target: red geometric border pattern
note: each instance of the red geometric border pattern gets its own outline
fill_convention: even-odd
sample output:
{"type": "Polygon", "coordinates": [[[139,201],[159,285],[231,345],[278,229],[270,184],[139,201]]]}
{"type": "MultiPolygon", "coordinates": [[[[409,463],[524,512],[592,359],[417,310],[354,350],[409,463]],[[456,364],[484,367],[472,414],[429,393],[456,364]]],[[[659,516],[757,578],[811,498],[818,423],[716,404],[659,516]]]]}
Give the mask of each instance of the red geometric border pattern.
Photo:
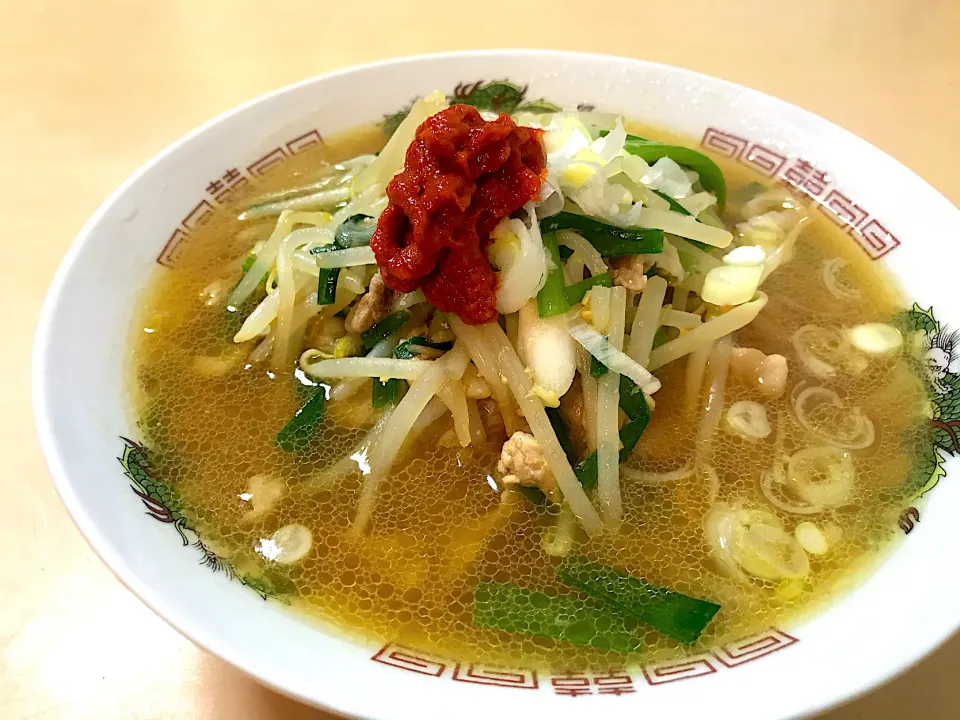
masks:
{"type": "Polygon", "coordinates": [[[387,644],[370,659],[380,663],[419,674],[441,677],[447,667],[446,662],[421,654],[414,650],[393,644],[387,644]]]}
{"type": "Polygon", "coordinates": [[[715,128],[707,128],[701,142],[703,146],[712,150],[728,158],[733,159],[739,158],[750,143],[745,139],[725,132],[715,128]]]}
{"type": "MultiPolygon", "coordinates": [[[[778,178],[814,200],[827,217],[848,231],[872,259],[879,259],[900,245],[899,239],[887,230],[882,223],[833,186],[824,194],[830,183],[828,175],[800,157],[789,163],[786,156],[760,144],[717,128],[708,127],[703,135],[701,145],[725,157],[739,160],[767,177],[778,178]]],[[[169,267],[175,262],[177,251],[193,230],[209,220],[216,211],[216,206],[229,200],[232,189],[249,181],[247,175],[233,168],[226,171],[222,179],[213,180],[207,185],[208,199],[203,200],[189,212],[172,235],[157,258],[159,264],[169,267]]],[[[313,129],[275,148],[247,167],[250,176],[261,177],[289,157],[324,142],[318,130],[313,129]]]]}
{"type": "Polygon", "coordinates": [[[204,199],[181,221],[181,225],[189,232],[205,224],[215,213],[215,209],[208,200],[204,199]]]}
{"type": "Polygon", "coordinates": [[[452,676],[454,681],[519,689],[537,689],[539,685],[536,671],[511,671],[497,670],[470,664],[465,666],[457,665],[452,676]]]}
{"type": "Polygon", "coordinates": [[[859,231],[863,238],[866,244],[865,248],[870,255],[875,259],[882,257],[899,245],[900,241],[894,236],[876,219],[871,219],[859,227],[859,231]]]}
{"type": "Polygon", "coordinates": [[[750,166],[757,171],[768,177],[773,177],[777,175],[786,163],[787,157],[762,146],[758,144],[752,144],[743,156],[743,163],[750,166]]]}
{"type": "Polygon", "coordinates": [[[218,212],[217,206],[229,201],[234,191],[250,182],[250,177],[261,177],[274,169],[291,155],[295,155],[324,142],[318,130],[313,129],[291,140],[283,145],[275,148],[247,167],[246,173],[235,168],[226,169],[222,176],[209,182],[206,186],[207,197],[199,202],[186,216],[174,231],[156,260],[158,264],[168,267],[172,267],[184,242],[188,240],[192,231],[201,226],[218,212]]]}
{"type": "Polygon", "coordinates": [[[779,630],[772,628],[764,634],[741,640],[713,650],[713,653],[721,663],[730,668],[739,666],[781,650],[797,642],[797,638],[779,630]]]}
{"type": "Polygon", "coordinates": [[[709,654],[689,656],[678,661],[670,661],[643,666],[642,672],[648,683],[652,686],[685,680],[710,674],[717,673],[717,668],[714,657],[709,654]]]}
{"type": "Polygon", "coordinates": [[[322,137],[317,129],[314,129],[286,143],[286,147],[291,154],[295,155],[313,146],[323,142],[322,137]]]}
{"type": "Polygon", "coordinates": [[[171,267],[176,261],[181,243],[189,236],[179,227],[174,230],[157,259],[158,263],[166,267],[171,267]]]}
{"type": "Polygon", "coordinates": [[[287,152],[281,147],[277,147],[247,167],[248,172],[255,177],[259,177],[264,175],[272,168],[276,165],[283,162],[288,156],[287,152]]]}
{"type": "Polygon", "coordinates": [[[710,127],[705,132],[701,141],[702,146],[728,158],[736,159],[768,177],[776,178],[812,199],[826,216],[840,226],[845,228],[871,258],[875,260],[881,258],[900,245],[900,241],[866,210],[834,186],[828,174],[803,158],[795,158],[789,162],[787,157],[769,148],[729,132],[710,127]]]}
{"type": "Polygon", "coordinates": [[[434,677],[444,677],[448,668],[453,668],[448,677],[454,681],[480,685],[519,689],[532,689],[549,688],[557,695],[571,697],[599,694],[619,696],[636,692],[633,683],[641,677],[652,687],[714,674],[723,669],[733,669],[777,652],[798,642],[797,638],[775,628],[771,628],[763,632],[706,652],[674,660],[648,664],[642,667],[639,675],[633,676],[621,669],[591,675],[586,673],[568,673],[551,675],[549,684],[541,684],[538,674],[531,670],[506,670],[471,664],[459,664],[393,643],[386,645],[370,658],[379,663],[418,674],[434,677]]]}

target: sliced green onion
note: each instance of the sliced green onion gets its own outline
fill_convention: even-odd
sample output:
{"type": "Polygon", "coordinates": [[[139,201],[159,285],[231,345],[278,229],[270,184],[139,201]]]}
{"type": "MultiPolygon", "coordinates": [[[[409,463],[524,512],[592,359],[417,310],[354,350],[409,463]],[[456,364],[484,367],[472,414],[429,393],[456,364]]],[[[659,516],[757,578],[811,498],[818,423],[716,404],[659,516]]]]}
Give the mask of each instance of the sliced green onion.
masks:
{"type": "Polygon", "coordinates": [[[602,273],[590,277],[567,286],[564,291],[568,302],[571,305],[581,302],[587,291],[593,287],[598,286],[611,287],[612,283],[611,276],[607,273],[602,273]]]}
{"type": "Polygon", "coordinates": [[[663,251],[663,231],[654,229],[640,228],[624,228],[604,223],[585,216],[567,212],[562,212],[542,220],[540,224],[541,232],[546,233],[565,229],[574,230],[595,247],[602,257],[616,257],[639,254],[657,254],[663,251]]]}
{"type": "MultiPolygon", "coordinates": [[[[334,241],[331,245],[316,247],[311,250],[311,254],[318,255],[327,252],[368,245],[373,232],[376,226],[376,221],[370,216],[360,214],[349,217],[337,227],[334,241]]],[[[324,305],[334,304],[337,284],[340,272],[340,267],[331,268],[319,267],[317,305],[324,305]]]]}
{"type": "Polygon", "coordinates": [[[640,579],[579,557],[565,559],[558,568],[557,576],[560,581],[652,627],[658,631],[683,643],[695,642],[708,624],[720,609],[720,605],[650,584],[640,579]]]}
{"type": "Polygon", "coordinates": [[[626,653],[635,652],[642,647],[642,641],[634,631],[634,623],[620,611],[593,599],[583,600],[568,596],[550,595],[514,585],[489,582],[483,582],[478,585],[475,596],[473,623],[476,627],[490,628],[513,633],[521,633],[626,653]]]}
{"type": "Polygon", "coordinates": [[[396,378],[392,378],[384,381],[374,377],[372,387],[372,406],[375,408],[381,408],[397,405],[402,398],[409,386],[407,381],[396,378]]]}
{"type": "Polygon", "coordinates": [[[590,373],[591,377],[600,377],[607,374],[609,370],[606,365],[605,365],[596,358],[591,355],[590,362],[590,373]]]}
{"type": "Polygon", "coordinates": [[[537,295],[538,312],[540,317],[547,317],[564,313],[569,309],[569,303],[565,294],[565,288],[563,270],[556,235],[553,231],[542,234],[542,241],[548,256],[548,274],[544,285],[537,295]]]}
{"type": "Polygon", "coordinates": [[[627,376],[620,375],[619,402],[619,406],[631,421],[634,421],[642,418],[645,422],[649,421],[650,415],[650,410],[643,392],[640,387],[627,376]]]}
{"type": "Polygon", "coordinates": [[[276,442],[279,447],[286,452],[297,452],[306,446],[315,436],[317,427],[322,419],[325,408],[327,386],[319,385],[311,397],[297,412],[294,416],[278,433],[276,437],[276,442]]]}
{"type": "Polygon", "coordinates": [[[255,262],[256,258],[253,254],[246,257],[241,266],[241,270],[245,273],[248,272],[255,262]]]}
{"type": "Polygon", "coordinates": [[[343,249],[368,245],[377,225],[376,219],[370,216],[362,214],[356,214],[343,221],[336,229],[334,247],[338,249],[343,249]]]}
{"type": "Polygon", "coordinates": [[[361,334],[361,339],[366,350],[370,350],[381,341],[389,337],[401,329],[405,323],[409,320],[410,314],[404,310],[400,310],[389,315],[372,327],[361,334]]]}
{"type": "Polygon", "coordinates": [[[700,183],[703,189],[714,194],[717,199],[718,209],[722,212],[726,201],[726,183],[722,172],[715,162],[705,155],[688,147],[657,143],[632,135],[628,135],[624,147],[628,153],[640,157],[649,164],[653,164],[662,157],[668,157],[680,165],[685,166],[698,173],[700,183]]]}
{"type": "Polygon", "coordinates": [[[662,326],[656,330],[653,341],[652,349],[658,347],[671,339],[669,328],[662,326]]]}
{"type": "Polygon", "coordinates": [[[545,411],[561,446],[569,462],[574,466],[577,462],[577,455],[569,434],[566,425],[558,408],[550,407],[545,407],[545,411]]]}
{"type": "MultiPolygon", "coordinates": [[[[379,408],[396,405],[406,392],[410,384],[405,380],[398,378],[391,378],[385,381],[374,377],[372,387],[372,407],[379,408]]],[[[441,351],[449,351],[453,346],[453,342],[445,342],[435,343],[422,336],[413,336],[400,342],[390,356],[396,359],[412,359],[419,358],[422,349],[429,349],[441,351]]]]}
{"type": "MultiPolygon", "coordinates": [[[[636,445],[648,425],[650,418],[650,411],[642,390],[628,377],[620,375],[620,407],[631,420],[620,429],[619,435],[621,446],[619,454],[620,463],[624,460],[636,445]]],[[[593,453],[575,467],[574,471],[582,487],[586,490],[596,488],[598,477],[597,452],[593,453]]]]}
{"type": "Polygon", "coordinates": [[[517,486],[517,489],[533,504],[539,506],[544,505],[547,501],[545,494],[542,491],[535,487],[525,486],[517,486]]]}
{"type": "Polygon", "coordinates": [[[452,349],[453,345],[452,341],[440,342],[432,342],[422,336],[412,336],[401,341],[392,354],[393,357],[399,359],[411,359],[420,357],[421,351],[416,348],[423,348],[446,352],[452,349]]]}
{"type": "Polygon", "coordinates": [[[652,190],[652,192],[663,199],[668,202],[670,210],[677,212],[684,215],[691,215],[691,213],[682,205],[676,200],[667,194],[657,190],[652,190]]]}
{"type": "Polygon", "coordinates": [[[334,303],[336,295],[337,285],[340,273],[340,268],[319,268],[317,299],[317,305],[329,305],[334,303]]]}
{"type": "MultiPolygon", "coordinates": [[[[686,208],[673,198],[663,192],[656,190],[651,191],[669,203],[669,210],[679,213],[683,215],[690,216],[691,214],[686,208]]],[[[691,239],[685,239],[685,241],[706,252],[708,252],[713,249],[713,246],[691,239]]],[[[651,267],[647,272],[648,274],[655,269],[651,267]]],[[[674,238],[671,242],[676,242],[674,238]]]]}

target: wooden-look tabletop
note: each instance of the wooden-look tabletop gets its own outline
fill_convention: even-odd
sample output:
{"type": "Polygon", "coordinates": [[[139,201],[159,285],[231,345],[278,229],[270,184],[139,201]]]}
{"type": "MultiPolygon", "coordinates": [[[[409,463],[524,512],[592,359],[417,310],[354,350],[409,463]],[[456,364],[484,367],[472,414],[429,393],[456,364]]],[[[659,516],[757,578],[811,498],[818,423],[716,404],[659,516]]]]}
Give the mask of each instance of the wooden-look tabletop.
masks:
{"type": "MultiPolygon", "coordinates": [[[[118,583],[77,533],[53,488],[35,438],[29,392],[31,344],[40,305],[57,266],[82,223],[115,186],[160,149],[206,119],[242,101],[279,86],[340,67],[394,56],[469,48],[530,46],[582,50],[651,59],[723,77],[783,98],[846,127],[905,163],[956,203],[960,201],[960,86],[960,2],[956,0],[808,0],[804,3],[769,0],[622,0],[605,3],[530,0],[349,2],[222,0],[90,0],[71,2],[0,0],[0,195],[3,199],[1,310],[2,321],[0,445],[6,465],[0,489],[0,717],[12,720],[318,719],[325,716],[280,697],[183,639],[118,583]]],[[[833,720],[913,718],[953,720],[960,716],[960,640],[954,640],[914,669],[870,695],[825,716],[833,720]]]]}

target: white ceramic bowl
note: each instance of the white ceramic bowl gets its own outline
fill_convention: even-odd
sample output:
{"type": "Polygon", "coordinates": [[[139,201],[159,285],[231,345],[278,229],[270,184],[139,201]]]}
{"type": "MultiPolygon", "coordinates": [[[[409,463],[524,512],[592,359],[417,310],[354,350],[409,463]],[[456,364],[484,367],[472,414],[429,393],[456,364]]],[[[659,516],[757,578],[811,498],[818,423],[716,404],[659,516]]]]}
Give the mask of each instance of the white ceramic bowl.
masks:
{"type": "MultiPolygon", "coordinates": [[[[652,717],[779,718],[803,716],[866,691],[909,666],[946,639],[960,625],[960,543],[950,511],[960,500],[959,485],[942,481],[922,509],[922,522],[869,580],[832,609],[786,632],[776,629],[680,662],[634,669],[619,679],[588,677],[576,682],[531,672],[517,672],[429,657],[391,644],[384,648],[355,644],[326,629],[310,625],[204,564],[198,548],[184,546],[195,539],[175,512],[126,479],[118,455],[136,475],[137,449],[120,438],[138,439],[130,421],[123,381],[129,327],[139,292],[160,265],[175,266],[178,248],[217,206],[216,196],[241,177],[256,175],[328,133],[382,117],[437,87],[449,93],[474,81],[507,78],[528,87],[527,98],[544,97],[565,106],[589,104],[678,130],[707,146],[801,188],[869,254],[890,266],[911,296],[943,323],[960,327],[953,272],[960,259],[946,233],[960,221],[958,210],[908,169],[859,138],[803,110],[733,84],[683,70],[629,59],[547,51],[493,51],[448,54],[390,61],[332,73],[269,94],[218,117],[167,148],[126,181],[92,216],[64,258],[43,308],[34,355],[34,401],[41,442],[56,485],[80,530],[121,581],[187,637],[273,688],[305,702],[348,714],[372,718],[577,717],[606,713],[652,717]],[[572,703],[568,689],[587,686],[592,692],[572,703]]],[[[943,425],[960,418],[949,414],[956,350],[943,341],[930,357],[947,391],[937,399],[943,425]]],[[[951,434],[941,428],[935,436],[948,445],[951,434]]]]}

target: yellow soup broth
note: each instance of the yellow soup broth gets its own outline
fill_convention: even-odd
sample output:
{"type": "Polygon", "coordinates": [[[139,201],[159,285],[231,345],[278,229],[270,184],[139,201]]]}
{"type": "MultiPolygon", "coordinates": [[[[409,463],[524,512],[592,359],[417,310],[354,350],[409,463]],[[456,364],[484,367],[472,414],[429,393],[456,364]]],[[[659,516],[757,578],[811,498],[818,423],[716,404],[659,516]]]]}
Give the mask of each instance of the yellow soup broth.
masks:
{"type": "MultiPolygon", "coordinates": [[[[333,139],[278,170],[186,241],[172,269],[159,269],[143,297],[133,340],[133,407],[157,475],[179,491],[186,514],[207,547],[260,587],[364,642],[394,641],[438,655],[509,666],[561,669],[594,669],[636,664],[729,642],[771,626],[788,628],[856,578],[891,545],[906,494],[903,485],[927,426],[924,385],[908,353],[843,370],[826,382],[807,373],[790,340],[803,325],[843,328],[866,322],[891,323],[906,305],[891,280],[850,238],[815,211],[801,234],[792,260],[763,283],[770,301],[756,320],[737,334],[736,344],[786,356],[789,363],[788,391],[765,406],[777,433],[753,442],[727,432],[722,421],[710,443],[709,458],[717,483],[701,471],[668,483],[648,484],[623,478],[624,519],[621,530],[590,539],[578,534],[575,553],[688,595],[717,602],[722,608],[695,645],[685,647],[651,629],[643,633],[644,649],[632,657],[527,635],[473,627],[473,597],[478,581],[507,582],[547,592],[563,592],[554,575],[558,560],[545,554],[540,544],[559,511],[525,502],[501,509],[494,470],[506,435],[493,417],[486,442],[460,448],[448,414],[423,432],[381,485],[369,531],[358,538],[348,532],[359,494],[358,472],[330,482],[322,471],[351,452],[380,414],[370,405],[370,381],[347,402],[331,403],[316,438],[300,453],[278,449],[275,436],[304,402],[303,388],[292,372],[276,373],[249,358],[257,340],[236,347],[231,340],[246,313],[227,313],[222,299],[242,276],[240,267],[252,243],[269,235],[276,218],[242,222],[234,219],[254,195],[307,183],[318,166],[382,148],[385,137],[371,125],[333,139]],[[873,422],[878,439],[868,450],[852,451],[856,472],[854,497],[844,506],[811,516],[794,515],[769,505],[759,486],[776,453],[793,453],[808,441],[790,406],[797,386],[823,384],[863,411],[873,422]],[[704,517],[717,502],[769,509],[790,529],[805,520],[815,521],[830,539],[827,553],[811,556],[806,579],[779,582],[739,581],[720,571],[705,540],[704,517]],[[260,541],[291,522],[310,528],[314,543],[302,561],[288,566],[270,562],[256,551],[260,541]],[[860,298],[840,300],[823,287],[824,263],[839,256],[848,261],[843,274],[860,298]],[[282,488],[272,508],[261,512],[244,497],[264,477],[282,488]]],[[[656,371],[662,382],[649,428],[623,467],[663,474],[684,466],[696,453],[697,420],[684,411],[685,357],[656,371]]],[[[724,223],[733,230],[739,190],[761,180],[741,166],[718,158],[731,194],[724,223]]],[[[727,383],[725,404],[757,398],[733,379],[727,383]]],[[[670,134],[643,126],[642,135],[677,142],[670,134]]]]}

